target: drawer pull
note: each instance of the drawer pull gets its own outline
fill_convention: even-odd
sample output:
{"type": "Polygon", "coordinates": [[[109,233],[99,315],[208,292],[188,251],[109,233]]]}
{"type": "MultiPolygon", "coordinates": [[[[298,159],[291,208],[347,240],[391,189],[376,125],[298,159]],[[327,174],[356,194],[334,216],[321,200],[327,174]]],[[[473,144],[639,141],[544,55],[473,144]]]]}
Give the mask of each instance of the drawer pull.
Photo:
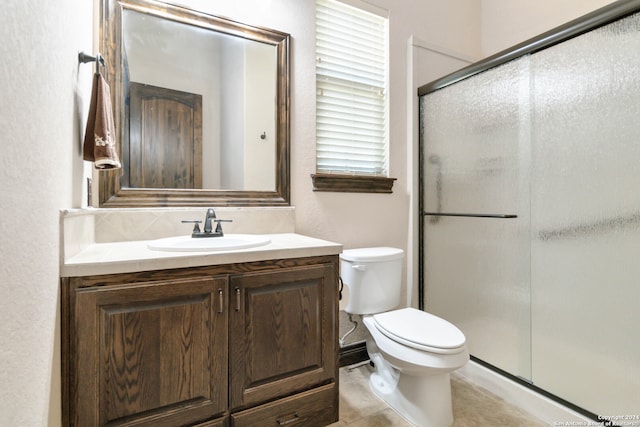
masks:
{"type": "Polygon", "coordinates": [[[219,308],[218,313],[223,313],[224,311],[224,300],[223,291],[222,289],[218,289],[219,308]]]}
{"type": "Polygon", "coordinates": [[[278,426],[283,426],[295,423],[299,420],[299,415],[296,413],[294,413],[290,418],[283,420],[282,421],[279,417],[276,421],[278,426]]]}
{"type": "Polygon", "coordinates": [[[240,296],[241,293],[240,288],[236,287],[235,289],[236,299],[236,305],[235,309],[238,313],[239,312],[241,307],[240,296]]]}

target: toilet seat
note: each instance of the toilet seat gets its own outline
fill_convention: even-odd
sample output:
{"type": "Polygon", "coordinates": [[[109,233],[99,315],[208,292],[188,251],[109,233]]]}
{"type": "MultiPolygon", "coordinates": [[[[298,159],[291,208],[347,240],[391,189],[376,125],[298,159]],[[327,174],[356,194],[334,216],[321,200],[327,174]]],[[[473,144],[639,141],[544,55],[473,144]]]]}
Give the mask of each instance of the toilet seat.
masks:
{"type": "Polygon", "coordinates": [[[375,326],[380,332],[392,340],[415,349],[434,353],[445,354],[457,353],[463,350],[466,341],[463,333],[454,325],[443,319],[426,312],[412,308],[405,308],[374,315],[375,326]]]}

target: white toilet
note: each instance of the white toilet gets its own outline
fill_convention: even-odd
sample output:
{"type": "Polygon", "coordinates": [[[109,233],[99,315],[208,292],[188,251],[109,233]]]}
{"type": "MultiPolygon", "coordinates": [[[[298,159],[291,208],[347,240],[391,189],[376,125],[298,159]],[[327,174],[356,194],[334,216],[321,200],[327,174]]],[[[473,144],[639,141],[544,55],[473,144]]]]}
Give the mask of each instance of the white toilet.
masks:
{"type": "Polygon", "coordinates": [[[376,370],[370,377],[370,385],[375,394],[386,402],[407,420],[420,427],[448,427],[453,423],[450,381],[450,373],[466,364],[469,358],[464,335],[457,327],[441,318],[413,308],[393,309],[399,306],[402,269],[403,250],[394,248],[378,247],[345,250],[340,256],[341,279],[349,291],[349,299],[345,312],[361,315],[371,337],[367,341],[367,350],[376,370]]]}

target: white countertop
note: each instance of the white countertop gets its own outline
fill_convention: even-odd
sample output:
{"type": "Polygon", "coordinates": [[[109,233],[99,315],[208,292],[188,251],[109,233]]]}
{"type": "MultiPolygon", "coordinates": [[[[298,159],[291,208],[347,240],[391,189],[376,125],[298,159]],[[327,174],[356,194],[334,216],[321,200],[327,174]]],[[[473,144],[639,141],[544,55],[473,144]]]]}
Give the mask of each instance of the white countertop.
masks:
{"type": "Polygon", "coordinates": [[[135,272],[140,271],[157,270],[260,261],[274,259],[281,259],[316,256],[335,255],[342,252],[342,245],[335,243],[294,233],[284,233],[280,234],[268,234],[272,242],[263,246],[245,249],[207,252],[169,252],[152,250],[147,247],[148,240],[102,243],[97,243],[90,245],[74,256],[64,260],[61,270],[61,277],[68,277],[135,272]]]}

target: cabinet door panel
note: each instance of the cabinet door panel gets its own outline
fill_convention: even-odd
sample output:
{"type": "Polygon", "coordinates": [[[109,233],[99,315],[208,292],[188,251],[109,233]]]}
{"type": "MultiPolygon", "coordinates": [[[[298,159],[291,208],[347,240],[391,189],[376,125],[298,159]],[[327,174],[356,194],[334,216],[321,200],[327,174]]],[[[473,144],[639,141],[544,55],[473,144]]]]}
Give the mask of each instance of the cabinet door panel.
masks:
{"type": "Polygon", "coordinates": [[[335,272],[333,265],[318,266],[281,270],[276,272],[231,276],[230,281],[232,307],[230,311],[230,356],[231,382],[230,396],[232,409],[241,408],[295,392],[329,380],[335,376],[336,362],[335,347],[335,301],[336,297],[335,272]]]}
{"type": "Polygon", "coordinates": [[[227,313],[220,311],[220,298],[226,298],[226,279],[205,278],[152,282],[113,287],[78,289],[76,296],[77,363],[79,368],[77,382],[78,398],[77,425],[103,425],[114,422],[120,425],[168,425],[195,422],[225,411],[227,404],[226,348],[227,340],[227,313]],[[95,408],[93,399],[85,398],[92,395],[100,397],[95,408]]]}

